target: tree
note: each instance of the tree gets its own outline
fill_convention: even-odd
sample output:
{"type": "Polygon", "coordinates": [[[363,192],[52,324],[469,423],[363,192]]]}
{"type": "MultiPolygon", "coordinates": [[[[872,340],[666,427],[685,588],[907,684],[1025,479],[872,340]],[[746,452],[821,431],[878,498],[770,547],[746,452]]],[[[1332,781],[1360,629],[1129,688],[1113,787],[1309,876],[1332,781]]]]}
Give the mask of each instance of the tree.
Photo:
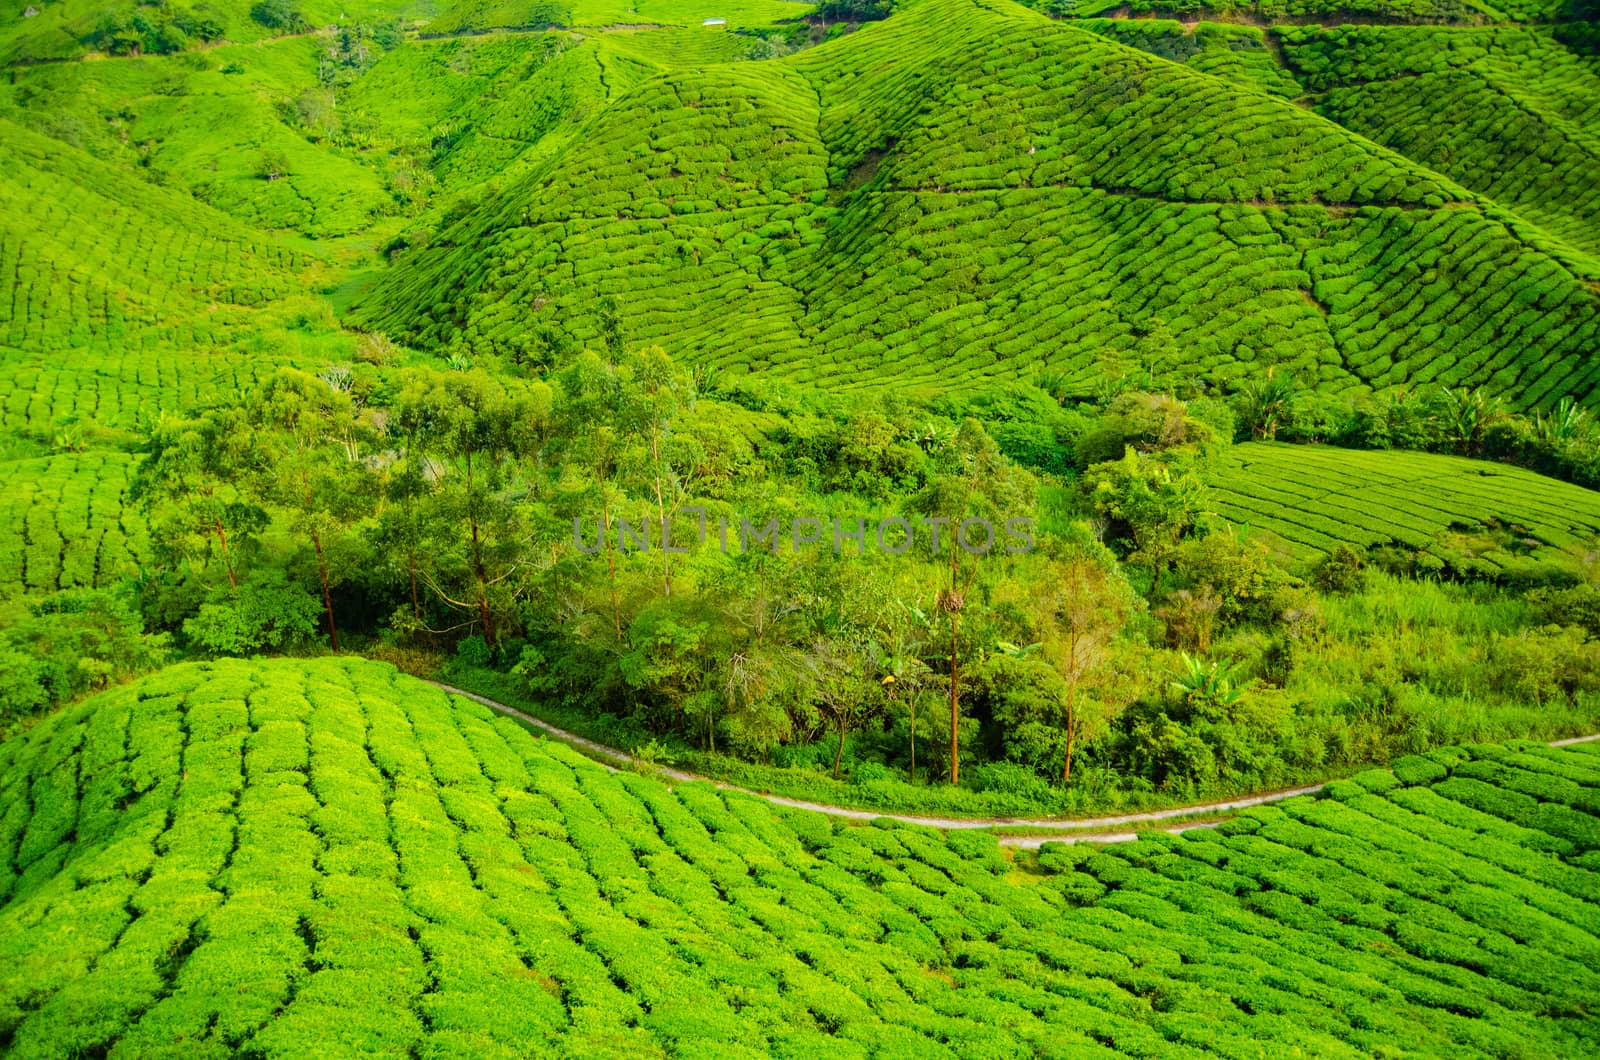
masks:
{"type": "Polygon", "coordinates": [[[1480,388],[1470,390],[1445,388],[1438,393],[1436,402],[1448,439],[1463,456],[1478,456],[1484,436],[1490,428],[1509,415],[1501,398],[1488,395],[1480,388]]]}
{"type": "Polygon", "coordinates": [[[1274,440],[1279,429],[1292,419],[1295,393],[1292,376],[1277,373],[1277,366],[1272,366],[1263,378],[1249,382],[1240,390],[1236,403],[1240,424],[1251,432],[1252,437],[1259,440],[1274,440]]]}
{"type": "MultiPolygon", "coordinates": [[[[614,638],[619,645],[623,638],[611,514],[624,498],[615,482],[622,446],[618,428],[622,417],[622,387],[616,369],[591,351],[585,351],[575,362],[558,375],[558,397],[554,414],[554,427],[563,444],[564,468],[581,487],[573,492],[597,502],[599,509],[599,545],[605,554],[614,638]]],[[[580,527],[587,513],[579,508],[577,516],[580,527]]]]}
{"type": "Polygon", "coordinates": [[[909,775],[912,783],[916,783],[916,731],[917,711],[923,691],[932,672],[921,656],[925,643],[917,637],[927,628],[928,619],[922,610],[897,598],[890,606],[884,617],[885,635],[876,660],[878,671],[883,674],[880,684],[892,709],[894,704],[905,703],[909,714],[909,775]]]}
{"type": "Polygon", "coordinates": [[[628,639],[629,650],[618,659],[618,666],[629,687],[654,697],[675,717],[683,719],[686,729],[692,729],[691,719],[697,719],[706,737],[706,748],[714,750],[718,697],[712,681],[711,662],[719,653],[711,646],[717,635],[717,628],[698,613],[700,608],[666,601],[641,613],[630,628],[628,639]]]}
{"type": "Polygon", "coordinates": [[[269,29],[284,33],[302,32],[307,26],[306,20],[295,0],[259,0],[250,9],[251,18],[259,24],[269,29]]]}
{"type": "Polygon", "coordinates": [[[1028,598],[1032,608],[1043,654],[1061,677],[1064,688],[1062,706],[1063,726],[1066,738],[1061,777],[1063,785],[1070,781],[1074,748],[1083,723],[1081,695],[1087,687],[1090,691],[1110,660],[1110,648],[1131,610],[1133,593],[1109,557],[1080,553],[1051,560],[1033,581],[1028,598]]]}
{"type": "Polygon", "coordinates": [[[728,632],[716,667],[723,698],[723,714],[733,742],[748,751],[768,752],[773,745],[793,734],[795,719],[812,700],[818,676],[816,662],[805,639],[808,632],[793,565],[784,558],[761,553],[741,556],[720,572],[714,573],[702,592],[715,602],[721,626],[728,632]]]}
{"type": "Polygon", "coordinates": [[[544,383],[511,389],[481,370],[416,373],[402,393],[401,423],[417,423],[413,452],[429,462],[437,484],[427,497],[440,528],[428,572],[418,572],[433,591],[450,606],[471,614],[491,648],[499,643],[497,615],[509,611],[519,592],[512,576],[533,557],[525,547],[525,518],[520,502],[534,486],[523,476],[518,457],[539,452],[551,411],[551,391],[544,383]]]}
{"type": "Polygon", "coordinates": [[[1087,501],[1106,525],[1107,538],[1130,545],[1128,560],[1145,565],[1152,574],[1151,590],[1157,589],[1175,551],[1196,526],[1202,510],[1204,488],[1196,474],[1181,462],[1174,466],[1156,456],[1142,456],[1129,447],[1121,460],[1094,465],[1079,482],[1087,501]]]}
{"type": "Polygon", "coordinates": [[[290,511],[292,525],[312,546],[332,649],[340,649],[332,595],[333,584],[348,572],[330,563],[330,546],[343,538],[353,525],[372,510],[377,483],[362,449],[377,437],[374,422],[344,378],[324,379],[296,369],[284,368],[272,375],[251,397],[245,407],[246,421],[251,428],[251,457],[244,481],[259,499],[290,511]]]}
{"type": "Polygon", "coordinates": [[[949,621],[950,784],[959,784],[960,655],[960,625],[967,594],[978,571],[980,555],[972,555],[965,565],[962,561],[968,521],[987,523],[990,547],[1002,548],[998,537],[1010,520],[1031,510],[1032,479],[1007,461],[976,419],[967,418],[948,442],[934,452],[935,471],[910,505],[930,532],[930,545],[936,559],[948,555],[948,585],[936,591],[935,608],[949,621]]]}
{"type": "Polygon", "coordinates": [[[847,734],[867,720],[882,704],[879,694],[867,678],[875,648],[868,643],[847,634],[817,639],[811,647],[818,677],[816,693],[818,706],[838,735],[833,768],[834,780],[840,779],[843,750],[847,734]]]}
{"type": "Polygon", "coordinates": [[[216,654],[238,655],[265,650],[277,650],[315,636],[319,601],[299,584],[289,582],[278,569],[264,568],[253,572],[242,585],[213,595],[183,625],[184,634],[195,649],[216,654]]]}
{"type": "Polygon", "coordinates": [[[290,164],[286,153],[277,147],[270,147],[262,150],[258,156],[256,170],[258,176],[262,179],[269,181],[274,181],[289,175],[290,171],[290,164]]]}
{"type": "Polygon", "coordinates": [[[692,386],[688,374],[679,372],[662,347],[652,346],[630,357],[626,362],[631,378],[626,379],[624,392],[629,425],[647,435],[649,451],[648,471],[661,533],[663,595],[672,596],[671,542],[668,537],[671,516],[676,514],[686,491],[683,479],[690,462],[678,459],[678,447],[671,444],[671,429],[675,418],[688,407],[692,396],[692,386]]]}
{"type": "Polygon", "coordinates": [[[134,478],[130,494],[141,503],[150,522],[152,542],[158,553],[174,566],[199,559],[208,568],[215,548],[231,588],[239,587],[238,556],[267,525],[267,513],[234,486],[247,456],[239,441],[247,433],[238,409],[220,409],[189,421],[161,416],[150,428],[145,452],[134,478]]]}

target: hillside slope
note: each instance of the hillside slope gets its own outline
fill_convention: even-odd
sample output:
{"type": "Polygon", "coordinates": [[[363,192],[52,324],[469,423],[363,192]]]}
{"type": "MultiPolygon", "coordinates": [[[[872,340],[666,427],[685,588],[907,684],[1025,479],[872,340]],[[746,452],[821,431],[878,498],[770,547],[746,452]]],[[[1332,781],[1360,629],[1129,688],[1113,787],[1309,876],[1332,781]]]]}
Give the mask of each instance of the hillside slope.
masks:
{"type": "Polygon", "coordinates": [[[667,74],[644,83],[591,120],[581,141],[441,233],[433,246],[405,257],[356,316],[423,345],[544,360],[551,332],[594,343],[603,329],[601,306],[613,299],[626,340],[660,342],[728,372],[757,371],[834,387],[899,385],[930,393],[1039,372],[1086,378],[1107,349],[1131,350],[1150,334],[1174,337],[1166,372],[1234,384],[1276,363],[1331,391],[1405,383],[1491,384],[1521,407],[1591,392],[1600,330],[1600,262],[1489,198],[1253,85],[1195,71],[997,0],[912,0],[887,21],[786,59],[667,74]]]}
{"type": "Polygon", "coordinates": [[[1600,755],[1526,745],[1443,751],[1242,817],[1216,831],[1099,850],[1046,847],[1037,863],[1008,861],[989,836],[848,825],[708,788],[614,773],[378,663],[331,659],[186,665],[90,699],[0,746],[0,1044],[11,1056],[297,1056],[365,1051],[377,1055],[540,1055],[1251,1056],[1293,1048],[1318,1056],[1364,1056],[1403,1041],[1414,1056],[1590,1054],[1600,1045],[1600,1026],[1587,1009],[1599,989],[1600,755]]]}
{"type": "Polygon", "coordinates": [[[1298,559],[1320,558],[1341,543],[1365,549],[1391,546],[1416,554],[1424,573],[1488,579],[1521,579],[1530,584],[1578,571],[1578,559],[1600,532],[1600,493],[1501,463],[1410,451],[1368,451],[1256,442],[1238,445],[1227,451],[1209,475],[1210,495],[1219,515],[1264,532],[1281,550],[1298,559]]]}

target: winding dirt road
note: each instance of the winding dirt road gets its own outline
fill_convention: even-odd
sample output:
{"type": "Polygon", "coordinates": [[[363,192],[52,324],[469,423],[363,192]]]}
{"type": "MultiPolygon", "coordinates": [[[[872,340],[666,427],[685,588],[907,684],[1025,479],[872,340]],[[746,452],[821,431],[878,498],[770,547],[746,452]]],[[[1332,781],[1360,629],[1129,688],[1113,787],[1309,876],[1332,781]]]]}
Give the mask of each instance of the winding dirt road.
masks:
{"type": "MultiPolygon", "coordinates": [[[[1000,845],[1021,848],[1036,848],[1046,842],[1081,842],[1114,843],[1135,841],[1140,833],[1128,828],[1182,818],[1212,818],[1221,814],[1317,792],[1326,786],[1322,783],[1256,794],[1222,801],[1127,814],[1082,818],[948,818],[863,810],[772,795],[689,772],[660,766],[652,767],[663,776],[683,782],[706,782],[722,789],[737,791],[777,804],[857,820],[885,818],[947,830],[1017,827],[1065,833],[1061,835],[998,836],[1000,845]]],[[[608,769],[639,764],[634,756],[577,735],[493,699],[430,679],[428,683],[450,694],[461,696],[518,720],[593,755],[608,769]]],[[[1222,822],[1206,819],[1144,829],[1172,834],[1216,827],[1222,822]]],[[[1600,733],[1549,742],[1550,746],[1558,747],[1600,740],[1600,733]]]]}

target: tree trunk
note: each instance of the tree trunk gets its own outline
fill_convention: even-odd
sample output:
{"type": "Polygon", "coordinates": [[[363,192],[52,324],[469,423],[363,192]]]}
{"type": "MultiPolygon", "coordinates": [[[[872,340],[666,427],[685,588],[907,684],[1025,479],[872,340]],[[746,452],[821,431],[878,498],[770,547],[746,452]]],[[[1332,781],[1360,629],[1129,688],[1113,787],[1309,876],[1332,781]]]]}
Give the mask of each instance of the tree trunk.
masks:
{"type": "Polygon", "coordinates": [[[1070,780],[1070,776],[1076,731],[1075,701],[1076,697],[1076,681],[1069,682],[1066,709],[1066,744],[1063,763],[1062,782],[1064,787],[1070,780]]]}
{"type": "Polygon", "coordinates": [[[408,554],[408,570],[410,586],[410,591],[414,618],[420,626],[422,622],[419,595],[415,552],[411,550],[408,554]]]}
{"type": "Polygon", "coordinates": [[[952,630],[951,651],[950,699],[950,782],[953,786],[959,783],[959,675],[958,648],[959,612],[951,611],[952,630]]]}
{"type": "Polygon", "coordinates": [[[957,557],[956,542],[952,539],[948,607],[951,621],[950,679],[950,783],[956,786],[959,782],[959,662],[958,657],[960,608],[963,603],[956,598],[957,557]]]}
{"type": "Polygon", "coordinates": [[[466,454],[468,512],[474,575],[478,590],[478,608],[486,642],[492,648],[495,642],[492,618],[487,601],[487,575],[482,559],[482,552],[478,521],[472,506],[473,487],[472,480],[472,455],[470,451],[466,454]]]}
{"type": "Polygon", "coordinates": [[[237,590],[237,581],[224,527],[220,517],[216,517],[214,525],[219,539],[224,563],[231,588],[237,590]]]}
{"type": "Polygon", "coordinates": [[[478,608],[486,642],[492,647],[495,641],[491,615],[486,596],[487,584],[487,575],[482,561],[479,528],[475,516],[468,516],[471,533],[474,573],[478,589],[478,608]]]}
{"type": "Polygon", "coordinates": [[[652,422],[651,434],[652,454],[654,466],[654,485],[658,508],[658,517],[661,524],[664,589],[664,595],[670,597],[672,592],[670,567],[669,530],[665,514],[661,475],[658,428],[656,424],[652,422]]]}
{"type": "Polygon", "coordinates": [[[610,598],[613,615],[616,642],[620,644],[622,640],[620,613],[616,583],[614,554],[611,547],[610,538],[609,503],[604,490],[604,484],[602,481],[602,541],[605,546],[607,558],[610,598]]]}
{"type": "Polygon", "coordinates": [[[915,736],[916,706],[916,697],[914,694],[909,703],[910,715],[910,776],[912,784],[916,784],[915,736]]]}
{"type": "Polygon", "coordinates": [[[833,771],[833,776],[836,781],[840,779],[840,773],[846,730],[846,724],[841,716],[838,726],[838,741],[833,771]]]}
{"type": "Polygon", "coordinates": [[[313,530],[311,536],[317,560],[332,650],[336,652],[340,651],[331,598],[330,582],[322,545],[319,534],[313,530]]]}

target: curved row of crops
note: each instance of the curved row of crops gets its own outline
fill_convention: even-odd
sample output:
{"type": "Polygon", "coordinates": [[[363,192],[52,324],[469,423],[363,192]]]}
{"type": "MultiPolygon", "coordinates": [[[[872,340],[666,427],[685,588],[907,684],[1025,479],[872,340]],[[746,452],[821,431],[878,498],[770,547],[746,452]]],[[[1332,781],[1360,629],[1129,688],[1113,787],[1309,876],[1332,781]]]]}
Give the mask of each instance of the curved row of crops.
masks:
{"type": "Polygon", "coordinates": [[[1570,563],[1570,550],[1584,548],[1600,531],[1600,494],[1511,466],[1441,455],[1411,452],[1354,450],[1248,442],[1223,453],[1208,482],[1218,514],[1270,534],[1297,556],[1308,557],[1329,552],[1340,544],[1374,547],[1392,544],[1425,555],[1429,566],[1463,575],[1493,578],[1532,573],[1544,565],[1570,563]]]}
{"type": "Polygon", "coordinates": [[[1562,45],[1559,30],[1512,28],[1449,31],[1407,27],[1348,27],[1338,30],[1283,30],[1285,56],[1314,96],[1317,111],[1340,124],[1487,195],[1583,251],[1600,254],[1600,186],[1591,178],[1600,162],[1600,63],[1562,45]]]}
{"type": "Polygon", "coordinates": [[[136,458],[121,453],[92,453],[0,462],[0,494],[6,501],[0,508],[0,598],[20,593],[31,594],[110,585],[134,573],[147,548],[144,524],[126,494],[136,458]]]}
{"type": "Polygon", "coordinates": [[[71,707],[0,747],[0,1033],[11,1056],[304,1055],[311,1049],[382,1054],[563,1055],[1252,1056],[1293,1047],[1321,1056],[1363,1056],[1402,1040],[1415,1055],[1581,1055],[1600,1045],[1587,1005],[1599,987],[1600,755],[1526,745],[1439,751],[1187,837],[1156,836],[1116,849],[1046,847],[1037,862],[1011,862],[988,835],[849,825],[713,789],[609,772],[486,711],[372,662],[335,660],[185,664],[71,707]]]}
{"type": "Polygon", "coordinates": [[[299,262],[297,256],[266,240],[256,240],[219,213],[134,179],[5,119],[0,119],[0,280],[11,294],[0,303],[0,343],[33,350],[77,347],[123,338],[134,328],[165,322],[180,312],[196,312],[210,303],[254,305],[288,292],[287,270],[299,262]]]}

